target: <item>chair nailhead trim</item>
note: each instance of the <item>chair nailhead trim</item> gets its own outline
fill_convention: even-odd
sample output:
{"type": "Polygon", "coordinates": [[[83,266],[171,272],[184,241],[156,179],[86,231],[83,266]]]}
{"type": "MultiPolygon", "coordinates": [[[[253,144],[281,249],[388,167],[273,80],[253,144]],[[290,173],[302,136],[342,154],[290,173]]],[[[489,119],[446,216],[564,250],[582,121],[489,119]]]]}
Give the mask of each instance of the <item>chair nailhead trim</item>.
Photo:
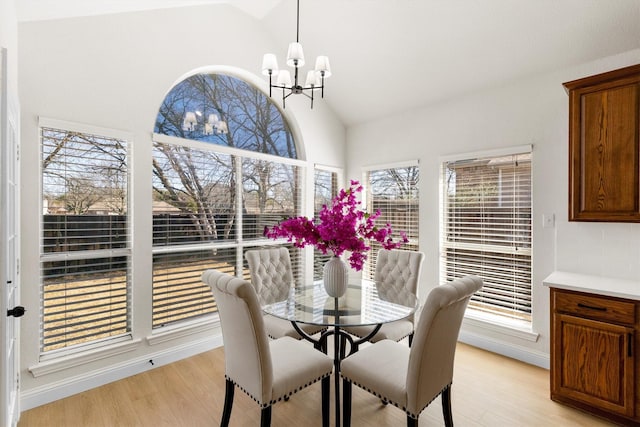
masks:
{"type": "MultiPolygon", "coordinates": [[[[358,334],[350,332],[348,333],[355,336],[361,339],[365,337],[361,334],[358,334]]],[[[412,334],[410,333],[411,334],[407,334],[399,338],[397,341],[401,341],[402,340],[412,334]]],[[[374,335],[375,336],[371,338],[373,338],[376,336],[374,335]]],[[[376,334],[377,336],[377,333],[376,334]]]]}
{"type": "Polygon", "coordinates": [[[396,402],[389,400],[388,397],[382,395],[368,388],[363,385],[353,381],[345,376],[341,375],[343,379],[347,380],[353,384],[365,390],[379,398],[395,406],[403,411],[410,417],[417,420],[419,418],[419,414],[437,398],[443,392],[448,388],[451,387],[452,383],[450,383],[442,389],[439,393],[434,396],[434,398],[421,408],[417,415],[407,411],[407,409],[396,402]]]}
{"type": "Polygon", "coordinates": [[[273,399],[266,403],[262,403],[254,396],[242,387],[236,383],[233,379],[229,377],[225,373],[225,379],[230,381],[241,390],[255,401],[260,407],[262,409],[266,408],[280,401],[284,400],[284,398],[292,395],[316,382],[321,380],[331,375],[331,373],[328,373],[307,383],[297,388],[282,396],[277,399],[273,399]]]}

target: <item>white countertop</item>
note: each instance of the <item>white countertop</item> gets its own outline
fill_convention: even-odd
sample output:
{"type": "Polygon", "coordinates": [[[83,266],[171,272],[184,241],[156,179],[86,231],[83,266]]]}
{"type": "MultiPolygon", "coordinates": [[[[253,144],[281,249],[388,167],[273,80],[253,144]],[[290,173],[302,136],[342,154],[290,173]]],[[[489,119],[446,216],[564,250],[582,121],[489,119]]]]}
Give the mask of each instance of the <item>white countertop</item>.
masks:
{"type": "Polygon", "coordinates": [[[545,286],[562,289],[595,294],[635,300],[640,300],[640,280],[635,280],[621,279],[559,271],[555,271],[542,281],[545,286]]]}

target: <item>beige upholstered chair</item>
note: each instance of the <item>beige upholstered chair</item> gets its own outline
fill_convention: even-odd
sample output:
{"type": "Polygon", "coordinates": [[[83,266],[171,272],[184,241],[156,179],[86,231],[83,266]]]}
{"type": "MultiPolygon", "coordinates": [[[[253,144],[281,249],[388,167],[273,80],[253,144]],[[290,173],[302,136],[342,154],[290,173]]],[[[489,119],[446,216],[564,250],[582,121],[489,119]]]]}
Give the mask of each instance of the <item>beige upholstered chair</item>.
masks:
{"type": "MultiPolygon", "coordinates": [[[[250,270],[251,282],[257,293],[261,306],[286,299],[293,283],[293,277],[290,256],[288,249],[284,247],[277,247],[273,248],[248,250],[244,253],[250,270]]],[[[269,337],[275,339],[285,336],[300,339],[300,335],[293,327],[290,321],[269,315],[264,315],[265,328],[269,337]]],[[[299,324],[300,329],[310,335],[323,331],[326,327],[307,324],[299,324]]]]}
{"type": "MultiPolygon", "coordinates": [[[[374,278],[379,287],[379,293],[405,292],[405,290],[417,296],[417,288],[420,277],[424,253],[415,251],[401,250],[391,250],[381,249],[378,253],[374,278]]],[[[414,327],[414,316],[409,318],[385,324],[380,329],[369,341],[376,342],[385,339],[399,341],[409,336],[409,346],[412,342],[414,327]]],[[[369,326],[359,326],[357,327],[344,327],[345,331],[360,338],[366,337],[373,329],[369,326]]]]}
{"type": "Polygon", "coordinates": [[[413,344],[410,348],[392,340],[382,340],[363,349],[342,361],[340,374],[343,378],[344,400],[344,426],[350,426],[351,408],[351,384],[355,384],[380,398],[385,402],[390,402],[407,413],[407,426],[418,426],[418,416],[426,406],[441,393],[445,426],[453,426],[451,407],[451,389],[456,345],[463,316],[471,296],[482,287],[482,280],[475,276],[468,276],[437,287],[430,292],[418,321],[413,344]]]}
{"type": "Polygon", "coordinates": [[[270,426],[271,410],[273,404],[322,379],[322,414],[323,426],[329,426],[329,402],[330,376],[333,366],[333,359],[302,342],[287,336],[276,340],[269,340],[265,332],[262,311],[255,291],[249,282],[215,270],[206,270],[202,276],[203,282],[211,287],[218,309],[222,329],[225,358],[226,393],[221,426],[228,426],[232,409],[235,384],[261,406],[261,426],[270,426]]]}

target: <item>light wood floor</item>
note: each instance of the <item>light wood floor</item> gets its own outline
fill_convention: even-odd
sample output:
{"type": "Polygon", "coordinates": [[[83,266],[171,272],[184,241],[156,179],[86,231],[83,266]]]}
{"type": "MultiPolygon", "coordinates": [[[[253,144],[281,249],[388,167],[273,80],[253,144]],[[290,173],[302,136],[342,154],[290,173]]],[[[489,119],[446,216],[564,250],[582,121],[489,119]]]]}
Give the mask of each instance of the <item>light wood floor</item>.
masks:
{"type": "MultiPolygon", "coordinates": [[[[224,399],[224,351],[220,348],[27,411],[22,414],[18,427],[98,427],[103,426],[180,427],[219,426],[224,399]]],[[[549,374],[546,370],[528,365],[460,343],[457,351],[452,396],[453,415],[456,426],[516,427],[521,426],[552,427],[561,426],[612,426],[608,423],[549,400],[549,374]]],[[[289,401],[276,404],[273,409],[272,426],[321,426],[320,384],[317,383],[293,396],[289,401]]],[[[378,399],[354,386],[353,391],[353,426],[406,426],[404,413],[391,405],[383,406],[378,399]]],[[[259,426],[260,411],[257,405],[241,391],[237,389],[230,426],[259,426]]],[[[421,414],[419,426],[443,426],[441,403],[439,397],[421,414]]]]}

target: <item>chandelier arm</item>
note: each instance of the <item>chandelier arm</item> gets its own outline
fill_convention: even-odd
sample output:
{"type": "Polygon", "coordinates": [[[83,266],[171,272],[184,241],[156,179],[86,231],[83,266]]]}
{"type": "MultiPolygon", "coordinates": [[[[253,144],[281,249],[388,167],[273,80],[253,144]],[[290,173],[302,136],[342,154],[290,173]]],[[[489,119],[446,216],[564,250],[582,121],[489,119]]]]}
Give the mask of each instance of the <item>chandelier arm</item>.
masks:
{"type": "Polygon", "coordinates": [[[313,86],[309,86],[300,88],[304,91],[305,90],[310,90],[308,91],[315,90],[319,90],[323,88],[323,86],[319,85],[315,85],[313,86]]]}

